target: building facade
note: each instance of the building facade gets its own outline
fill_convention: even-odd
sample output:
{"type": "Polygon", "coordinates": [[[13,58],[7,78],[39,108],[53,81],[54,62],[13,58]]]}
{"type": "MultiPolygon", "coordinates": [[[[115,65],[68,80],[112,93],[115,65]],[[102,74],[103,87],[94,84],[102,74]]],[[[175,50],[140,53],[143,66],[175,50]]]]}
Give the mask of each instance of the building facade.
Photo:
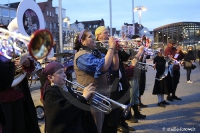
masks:
{"type": "Polygon", "coordinates": [[[52,0],[48,0],[45,2],[38,3],[38,4],[41,9],[42,10],[45,22],[45,29],[49,30],[52,34],[54,38],[60,38],[58,37],[59,35],[59,31],[58,18],[58,14],[56,12],[56,8],[52,6],[52,0]]]}
{"type": "Polygon", "coordinates": [[[13,19],[16,17],[16,11],[17,9],[11,6],[5,5],[0,5],[0,26],[7,26],[12,20],[13,19]]]}
{"type": "Polygon", "coordinates": [[[94,35],[96,28],[98,28],[100,26],[105,26],[104,21],[103,19],[100,20],[86,21],[77,22],[79,21],[77,19],[75,23],[77,25],[79,25],[80,22],[84,27],[84,29],[90,30],[94,35]]]}
{"type": "Polygon", "coordinates": [[[154,44],[161,45],[163,45],[163,47],[167,47],[166,46],[168,42],[168,39],[172,38],[176,40],[178,45],[179,45],[183,46],[183,49],[186,50],[188,46],[192,46],[196,57],[197,53],[197,50],[200,49],[200,22],[176,22],[178,23],[174,23],[162,26],[157,28],[153,30],[154,40],[154,44]]]}
{"type": "Polygon", "coordinates": [[[154,42],[157,43],[162,43],[167,44],[168,40],[168,39],[172,38],[176,40],[178,44],[180,44],[184,46],[190,45],[194,45],[199,43],[200,39],[200,22],[177,22],[179,23],[174,23],[162,26],[157,28],[153,30],[154,38],[154,42]]]}

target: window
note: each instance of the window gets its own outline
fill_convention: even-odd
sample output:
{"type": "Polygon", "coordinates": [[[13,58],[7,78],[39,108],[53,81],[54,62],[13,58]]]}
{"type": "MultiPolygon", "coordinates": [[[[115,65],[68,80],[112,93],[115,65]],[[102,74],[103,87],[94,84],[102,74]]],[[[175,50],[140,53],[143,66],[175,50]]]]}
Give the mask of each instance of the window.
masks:
{"type": "Polygon", "coordinates": [[[7,17],[9,17],[9,10],[7,9],[2,9],[2,16],[7,17]]]}
{"type": "Polygon", "coordinates": [[[49,12],[50,14],[51,17],[51,11],[49,12]]]}
{"type": "Polygon", "coordinates": [[[10,10],[10,18],[15,18],[16,16],[16,11],[14,10],[10,10]]]}
{"type": "Polygon", "coordinates": [[[52,11],[52,17],[54,17],[54,13],[52,11]]]}
{"type": "Polygon", "coordinates": [[[46,20],[46,27],[48,27],[48,22],[46,20]]]}
{"type": "Polygon", "coordinates": [[[54,29],[56,29],[56,23],[54,23],[54,29]]]}
{"type": "Polygon", "coordinates": [[[51,30],[52,28],[52,22],[49,22],[50,28],[51,30]]]}
{"type": "Polygon", "coordinates": [[[49,16],[49,12],[47,10],[47,16],[49,16]]]}

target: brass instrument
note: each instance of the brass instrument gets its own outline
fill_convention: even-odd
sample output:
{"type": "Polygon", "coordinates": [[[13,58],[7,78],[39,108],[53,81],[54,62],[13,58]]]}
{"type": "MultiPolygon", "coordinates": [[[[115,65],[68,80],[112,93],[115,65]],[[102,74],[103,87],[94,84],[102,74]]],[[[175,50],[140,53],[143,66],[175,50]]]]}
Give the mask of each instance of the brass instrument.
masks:
{"type": "Polygon", "coordinates": [[[26,73],[27,72],[23,71],[22,64],[27,58],[30,58],[29,54],[30,52],[30,54],[35,60],[40,59],[41,59],[47,56],[50,51],[52,46],[53,46],[53,39],[51,33],[47,30],[39,30],[35,32],[30,36],[32,37],[23,36],[23,35],[0,28],[1,35],[0,36],[0,54],[10,60],[13,61],[20,59],[20,66],[15,69],[17,70],[15,70],[17,74],[14,78],[14,80],[11,86],[12,87],[13,87],[22,81],[26,75],[26,73]],[[24,42],[26,47],[27,45],[28,49],[28,50],[24,50],[24,48],[18,47],[17,42],[19,41],[24,42]],[[26,44],[29,43],[28,45],[26,44]],[[29,53],[28,52],[26,51],[29,51],[29,53]]]}
{"type": "MultiPolygon", "coordinates": [[[[137,61],[136,66],[138,69],[147,70],[148,68],[148,66],[154,67],[155,65],[154,64],[150,64],[141,62],[138,62],[137,61]]],[[[133,60],[129,60],[123,63],[127,64],[126,65],[130,66],[131,65],[131,61],[133,60]]]]}
{"type": "MultiPolygon", "coordinates": [[[[115,39],[117,46],[118,44],[121,49],[122,50],[126,50],[138,48],[137,47],[136,41],[138,40],[134,39],[128,40],[124,40],[118,39],[120,40],[116,40],[115,39]]],[[[108,49],[109,48],[108,41],[109,40],[104,40],[100,41],[95,41],[95,43],[101,42],[100,46],[105,48],[108,49]]]]}
{"type": "MultiPolygon", "coordinates": [[[[123,110],[124,114],[124,116],[127,116],[131,108],[131,104],[127,105],[122,104],[115,101],[97,92],[96,91],[90,103],[89,104],[93,107],[107,114],[111,112],[112,108],[111,109],[111,104],[113,104],[119,107],[123,110]]],[[[64,80],[82,89],[86,88],[85,87],[77,83],[69,81],[69,80],[66,79],[64,80]]],[[[78,95],[82,95],[82,92],[78,92],[78,95]]],[[[76,94],[76,91],[75,92],[76,94]]]]}

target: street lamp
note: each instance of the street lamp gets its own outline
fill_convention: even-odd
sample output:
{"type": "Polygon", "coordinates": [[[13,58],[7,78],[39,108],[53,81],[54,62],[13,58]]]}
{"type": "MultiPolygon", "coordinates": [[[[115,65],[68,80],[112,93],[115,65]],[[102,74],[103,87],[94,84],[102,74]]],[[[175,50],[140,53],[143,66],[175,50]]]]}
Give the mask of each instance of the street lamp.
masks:
{"type": "Polygon", "coordinates": [[[141,24],[141,19],[142,11],[146,11],[148,9],[143,6],[137,6],[132,10],[134,11],[138,11],[139,21],[140,26],[141,24]]]}
{"type": "Polygon", "coordinates": [[[62,20],[64,21],[62,22],[67,23],[67,28],[70,29],[70,19],[71,18],[67,17],[62,20]]]}
{"type": "Polygon", "coordinates": [[[71,35],[73,34],[73,41],[74,39],[74,32],[75,31],[71,32],[70,25],[70,19],[71,18],[67,17],[62,20],[64,21],[62,22],[67,23],[67,30],[64,32],[66,32],[66,36],[65,36],[67,40],[67,44],[68,47],[68,43],[69,43],[69,47],[70,47],[69,50],[72,50],[73,48],[73,43],[75,42],[71,43],[71,36],[72,37],[71,35]],[[70,40],[69,40],[67,39],[70,39],[70,40]],[[70,38],[68,38],[68,37],[69,37],[70,38]],[[70,41],[70,42],[69,42],[68,41],[70,41]]]}

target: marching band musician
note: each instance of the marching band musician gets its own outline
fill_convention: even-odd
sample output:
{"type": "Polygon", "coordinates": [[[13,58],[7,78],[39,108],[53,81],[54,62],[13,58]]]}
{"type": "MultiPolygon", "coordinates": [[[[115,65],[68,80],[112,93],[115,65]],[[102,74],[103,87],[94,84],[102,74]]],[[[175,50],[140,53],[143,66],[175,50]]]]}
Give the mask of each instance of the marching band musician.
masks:
{"type": "MultiPolygon", "coordinates": [[[[140,75],[139,84],[139,102],[138,106],[141,108],[148,107],[148,105],[143,104],[141,100],[141,97],[144,93],[146,85],[146,74],[147,70],[145,69],[146,70],[141,69],[140,71],[141,71],[140,75]]],[[[140,58],[139,62],[146,63],[146,59],[148,59],[151,57],[144,52],[146,51],[144,51],[140,58]]],[[[148,41],[145,35],[143,35],[142,40],[142,45],[147,48],[148,41]]],[[[134,37],[133,39],[135,39],[134,37]]]]}
{"type": "MultiPolygon", "coordinates": [[[[2,132],[5,133],[40,133],[40,129],[39,128],[37,119],[36,112],[33,101],[31,97],[30,90],[29,91],[28,81],[26,77],[19,84],[13,87],[6,88],[4,85],[5,88],[1,88],[0,96],[0,101],[2,104],[3,110],[5,114],[6,124],[7,125],[2,125],[2,132]]],[[[26,72],[30,72],[34,70],[34,63],[30,59],[26,59],[22,64],[23,68],[26,72]]],[[[5,71],[1,70],[1,74],[6,71],[11,71],[14,69],[9,69],[9,67],[7,67],[5,71]]],[[[15,66],[19,66],[19,60],[15,60],[15,66]]],[[[1,80],[1,84],[7,83],[1,80]]],[[[10,72],[6,73],[9,74],[9,73],[10,72]]]]}
{"type": "MultiPolygon", "coordinates": [[[[96,91],[101,94],[108,97],[110,96],[110,76],[109,78],[110,72],[112,72],[117,71],[119,67],[119,61],[118,54],[114,54],[118,51],[116,47],[116,43],[114,39],[114,37],[110,37],[109,40],[109,47],[108,51],[106,55],[102,54],[99,50],[95,48],[96,46],[94,39],[95,39],[93,35],[90,31],[86,30],[84,30],[76,37],[75,41],[75,45],[74,49],[78,51],[75,55],[74,62],[74,68],[76,75],[77,80],[81,85],[86,86],[91,83],[93,83],[97,87],[96,91]]],[[[104,113],[99,111],[91,106],[91,111],[95,121],[98,131],[98,133],[101,133],[102,128],[104,119],[104,113]]]]}
{"type": "Polygon", "coordinates": [[[49,133],[96,133],[98,132],[92,115],[90,111],[89,106],[87,102],[90,96],[94,94],[95,87],[92,84],[92,83],[85,87],[83,91],[83,95],[78,97],[77,96],[72,90],[70,87],[65,86],[66,82],[64,79],[66,78],[66,74],[65,74],[63,65],[59,63],[55,62],[50,62],[45,68],[42,73],[42,76],[43,74],[45,78],[44,91],[45,89],[44,97],[45,119],[45,130],[49,133]],[[80,105],[82,105],[88,110],[82,110],[85,108],[80,108],[80,105]],[[80,102],[80,104],[75,104],[76,100],[80,102]]]}
{"type": "MultiPolygon", "coordinates": [[[[179,82],[180,76],[180,65],[178,63],[174,63],[173,65],[172,72],[171,74],[169,70],[169,73],[167,77],[168,93],[167,100],[170,101],[177,100],[181,100],[181,98],[177,97],[175,93],[176,93],[177,86],[179,82]],[[170,93],[172,93],[172,96],[170,96],[170,93]],[[173,76],[172,74],[173,72],[173,76]]],[[[177,48],[175,47],[176,41],[173,39],[169,39],[168,41],[168,45],[164,52],[164,56],[165,56],[171,60],[172,61],[177,60],[175,61],[179,61],[183,59],[184,57],[184,55],[182,51],[182,49],[179,45],[177,48]]]]}
{"type": "MultiPolygon", "coordinates": [[[[112,84],[116,84],[118,85],[113,85],[110,95],[110,98],[114,100],[120,100],[119,102],[124,104],[128,104],[130,103],[130,99],[129,86],[128,82],[126,78],[124,69],[123,62],[128,60],[130,56],[130,51],[128,50],[119,50],[114,54],[118,54],[119,58],[119,72],[110,75],[112,84]],[[116,80],[117,82],[114,81],[116,80]]],[[[112,133],[116,133],[117,131],[117,129],[121,131],[125,131],[127,132],[130,130],[135,130],[131,127],[128,127],[128,125],[125,121],[125,119],[122,115],[121,117],[122,111],[118,108],[114,108],[110,113],[105,115],[104,123],[103,125],[102,132],[105,133],[107,132],[112,133]]],[[[102,42],[109,39],[109,34],[107,29],[103,26],[99,26],[95,31],[96,41],[102,41],[102,42]]],[[[107,49],[103,47],[101,47],[102,43],[100,42],[99,42],[96,44],[98,49],[101,53],[105,54],[107,53],[107,49]]]]}
{"type": "Polygon", "coordinates": [[[158,100],[158,104],[157,105],[161,107],[165,107],[165,105],[169,105],[169,103],[164,100],[164,94],[168,94],[167,84],[165,75],[165,69],[168,69],[166,65],[166,60],[165,60],[163,55],[162,54],[162,49],[159,48],[157,51],[158,52],[156,57],[154,58],[153,63],[155,64],[154,68],[155,68],[157,72],[156,73],[156,77],[153,90],[152,94],[155,95],[157,95],[158,100]]]}
{"type": "MultiPolygon", "coordinates": [[[[11,79],[13,79],[13,71],[15,71],[15,66],[16,68],[20,65],[22,65],[23,70],[27,72],[28,73],[32,72],[35,68],[33,61],[29,59],[25,59],[22,63],[20,60],[15,59],[13,67],[9,66],[5,68],[4,69],[4,70],[0,72],[3,77],[5,77],[5,73],[7,78],[2,79],[0,84],[1,88],[0,96],[0,100],[2,107],[3,110],[5,114],[5,120],[6,124],[2,125],[2,132],[5,133],[40,133],[40,130],[38,124],[36,112],[35,108],[30,92],[28,83],[28,79],[25,77],[20,83],[13,87],[11,87],[10,83],[12,83],[11,79]],[[9,86],[5,85],[9,83],[9,86]],[[5,82],[3,81],[6,80],[5,82]]],[[[4,59],[6,58],[1,56],[1,61],[3,57],[4,59]]]]}
{"type": "MultiPolygon", "coordinates": [[[[138,108],[139,100],[139,81],[141,73],[142,72],[138,69],[140,68],[134,67],[132,71],[133,71],[133,76],[129,76],[129,79],[128,77],[130,84],[130,101],[132,105],[131,106],[134,112],[134,118],[137,119],[146,119],[146,115],[141,114],[138,108]]],[[[133,61],[139,61],[141,57],[141,56],[144,52],[144,47],[142,44],[139,48],[139,51],[136,53],[135,51],[131,51],[132,57],[134,57],[134,60],[133,61]]],[[[130,73],[129,74],[131,73],[127,71],[127,67],[126,69],[126,73],[130,73]]],[[[131,63],[135,64],[133,62],[131,63]]]]}

